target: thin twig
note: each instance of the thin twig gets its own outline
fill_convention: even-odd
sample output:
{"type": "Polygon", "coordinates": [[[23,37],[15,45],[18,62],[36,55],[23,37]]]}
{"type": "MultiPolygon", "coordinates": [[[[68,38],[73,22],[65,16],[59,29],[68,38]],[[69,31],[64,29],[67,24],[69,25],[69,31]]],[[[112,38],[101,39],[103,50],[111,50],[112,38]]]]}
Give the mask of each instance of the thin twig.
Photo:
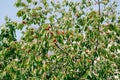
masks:
{"type": "Polygon", "coordinates": [[[65,51],[59,44],[55,43],[56,47],[58,48],[64,53],[69,54],[66,52],[65,51]]]}
{"type": "MultiPolygon", "coordinates": [[[[100,9],[100,1],[98,0],[98,8],[99,18],[101,14],[99,13],[101,12],[100,9]]],[[[96,52],[98,50],[99,40],[98,39],[99,35],[97,38],[96,44],[97,42],[96,48],[96,52]]],[[[98,32],[100,32],[100,21],[98,19],[98,32]]]]}

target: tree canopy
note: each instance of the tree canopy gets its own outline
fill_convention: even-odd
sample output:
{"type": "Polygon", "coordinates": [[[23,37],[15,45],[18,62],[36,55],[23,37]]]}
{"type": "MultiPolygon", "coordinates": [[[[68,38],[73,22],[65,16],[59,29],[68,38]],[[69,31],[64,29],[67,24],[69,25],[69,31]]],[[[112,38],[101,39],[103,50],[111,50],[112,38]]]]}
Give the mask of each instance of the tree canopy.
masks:
{"type": "Polygon", "coordinates": [[[14,21],[7,17],[5,17],[6,23],[0,27],[0,80],[9,80],[18,79],[29,80],[27,79],[34,80],[86,80],[88,79],[93,80],[115,80],[120,79],[120,19],[119,12],[116,7],[118,6],[117,1],[113,0],[84,0],[76,1],[64,0],[60,1],[56,0],[16,0],[15,5],[19,10],[16,15],[22,20],[20,22],[14,21]],[[22,38],[18,41],[16,37],[16,31],[19,30],[22,32],[22,38]],[[101,12],[101,7],[103,9],[101,12]]]}

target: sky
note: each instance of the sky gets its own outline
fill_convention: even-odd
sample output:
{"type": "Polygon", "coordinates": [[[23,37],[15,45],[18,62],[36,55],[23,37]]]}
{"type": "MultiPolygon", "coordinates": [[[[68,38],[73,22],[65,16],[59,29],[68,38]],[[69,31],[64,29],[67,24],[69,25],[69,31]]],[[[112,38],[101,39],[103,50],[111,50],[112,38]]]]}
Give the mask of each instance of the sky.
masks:
{"type": "Polygon", "coordinates": [[[14,8],[14,2],[17,0],[0,0],[0,24],[1,26],[4,22],[5,23],[4,17],[7,16],[12,19],[15,20],[17,20],[16,13],[18,10],[15,6],[14,8]]]}
{"type": "MultiPolygon", "coordinates": [[[[16,0],[0,0],[0,25],[1,25],[5,23],[5,18],[4,20],[5,16],[9,16],[7,17],[12,19],[10,20],[19,21],[18,16],[17,18],[16,14],[18,10],[14,5],[14,4],[16,0]]],[[[16,36],[18,40],[20,40],[21,34],[21,32],[17,30],[16,34],[18,34],[16,36]]]]}
{"type": "MultiPolygon", "coordinates": [[[[6,17],[4,16],[7,16],[13,20],[18,21],[19,21],[18,16],[17,18],[16,14],[18,10],[14,5],[14,4],[16,0],[0,0],[0,25],[4,24],[5,22],[4,18],[6,17]]],[[[19,31],[16,32],[17,36],[17,39],[20,40],[21,34],[21,32],[19,31]]],[[[118,8],[120,11],[120,6],[118,8]]],[[[76,1],[80,1],[78,0],[73,0],[76,1]]],[[[120,0],[115,0],[118,1],[120,0]]]]}

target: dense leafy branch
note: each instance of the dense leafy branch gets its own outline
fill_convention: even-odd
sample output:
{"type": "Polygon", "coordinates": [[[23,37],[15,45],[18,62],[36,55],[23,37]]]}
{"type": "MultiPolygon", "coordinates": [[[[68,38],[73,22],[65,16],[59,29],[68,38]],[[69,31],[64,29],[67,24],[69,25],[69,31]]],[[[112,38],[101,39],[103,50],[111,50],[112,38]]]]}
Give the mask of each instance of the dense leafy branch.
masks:
{"type": "Polygon", "coordinates": [[[0,27],[0,79],[3,80],[21,79],[26,80],[30,79],[34,80],[38,79],[47,80],[84,80],[88,79],[93,80],[112,80],[110,79],[116,80],[120,78],[120,48],[120,18],[116,10],[117,6],[116,1],[104,0],[83,0],[75,2],[75,1],[64,0],[60,1],[52,0],[18,0],[15,2],[15,6],[20,9],[17,13],[17,17],[22,19],[20,22],[12,21],[6,17],[6,23],[0,27]],[[20,30],[22,35],[21,39],[18,42],[16,39],[16,30],[20,30]],[[94,6],[99,9],[95,11],[94,6]],[[101,11],[102,6],[105,8],[101,11]]]}

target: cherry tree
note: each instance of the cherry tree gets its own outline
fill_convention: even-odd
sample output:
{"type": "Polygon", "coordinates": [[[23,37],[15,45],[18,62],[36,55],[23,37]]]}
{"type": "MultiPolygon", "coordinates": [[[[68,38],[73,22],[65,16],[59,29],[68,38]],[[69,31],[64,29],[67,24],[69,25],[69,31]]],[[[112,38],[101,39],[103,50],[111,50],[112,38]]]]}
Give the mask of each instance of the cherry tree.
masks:
{"type": "Polygon", "coordinates": [[[79,80],[90,79],[94,80],[105,79],[119,79],[120,77],[120,38],[120,21],[119,12],[116,7],[118,6],[117,1],[113,0],[84,0],[76,1],[64,0],[60,1],[50,0],[16,0],[15,5],[19,10],[16,15],[22,20],[20,22],[16,21],[13,21],[7,17],[5,19],[6,23],[0,27],[0,79],[22,79],[26,80],[28,79],[57,80],[61,79],[64,80],[79,80]],[[21,30],[22,38],[17,42],[16,35],[16,30],[21,30]]]}

